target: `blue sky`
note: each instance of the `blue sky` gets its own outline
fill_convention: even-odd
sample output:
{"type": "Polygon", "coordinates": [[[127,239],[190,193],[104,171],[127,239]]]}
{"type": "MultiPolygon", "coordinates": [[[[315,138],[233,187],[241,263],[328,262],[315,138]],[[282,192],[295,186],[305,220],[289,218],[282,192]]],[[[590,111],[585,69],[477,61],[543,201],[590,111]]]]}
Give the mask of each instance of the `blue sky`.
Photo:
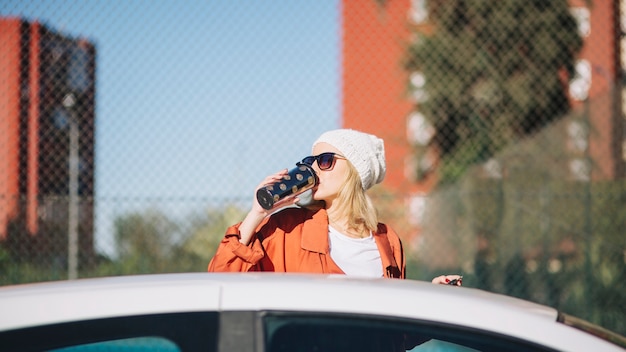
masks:
{"type": "Polygon", "coordinates": [[[0,4],[0,14],[41,21],[48,26],[69,36],[89,38],[97,47],[96,158],[96,210],[100,227],[109,217],[112,207],[117,208],[124,199],[197,198],[202,199],[251,198],[255,185],[268,174],[291,166],[310,151],[310,145],[319,134],[340,124],[340,21],[338,0],[328,1],[244,1],[230,0],[198,1],[94,1],[39,1],[5,0],[0,4]]]}

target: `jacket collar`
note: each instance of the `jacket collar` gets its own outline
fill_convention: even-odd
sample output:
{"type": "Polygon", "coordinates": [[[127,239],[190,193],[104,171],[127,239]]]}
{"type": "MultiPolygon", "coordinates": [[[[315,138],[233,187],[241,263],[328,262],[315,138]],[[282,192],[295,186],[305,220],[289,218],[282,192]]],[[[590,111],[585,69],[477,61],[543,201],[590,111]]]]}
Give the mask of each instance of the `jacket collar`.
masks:
{"type": "Polygon", "coordinates": [[[395,259],[387,234],[387,226],[383,224],[379,223],[374,237],[380,253],[383,267],[385,270],[385,277],[400,277],[400,269],[395,259]]]}

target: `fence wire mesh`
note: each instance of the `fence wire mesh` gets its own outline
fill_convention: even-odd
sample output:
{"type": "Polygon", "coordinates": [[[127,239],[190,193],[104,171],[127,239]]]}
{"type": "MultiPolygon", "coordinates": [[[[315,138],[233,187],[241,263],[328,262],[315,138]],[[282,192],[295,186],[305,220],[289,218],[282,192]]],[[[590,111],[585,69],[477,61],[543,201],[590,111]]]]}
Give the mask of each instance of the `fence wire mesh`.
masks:
{"type": "Polygon", "coordinates": [[[311,142],[325,130],[342,127],[359,128],[386,137],[390,182],[375,187],[371,192],[382,219],[403,234],[411,278],[424,279],[443,273],[463,273],[464,285],[512,295],[550,305],[626,334],[623,308],[626,304],[626,203],[621,36],[621,1],[438,1],[414,0],[242,2],[6,1],[0,4],[0,284],[144,273],[204,271],[227,226],[243,219],[257,184],[266,175],[289,166],[309,154],[311,142]],[[353,115],[354,104],[366,106],[367,100],[382,104],[386,113],[353,115]],[[351,66],[353,62],[369,62],[368,66],[351,66]]]}

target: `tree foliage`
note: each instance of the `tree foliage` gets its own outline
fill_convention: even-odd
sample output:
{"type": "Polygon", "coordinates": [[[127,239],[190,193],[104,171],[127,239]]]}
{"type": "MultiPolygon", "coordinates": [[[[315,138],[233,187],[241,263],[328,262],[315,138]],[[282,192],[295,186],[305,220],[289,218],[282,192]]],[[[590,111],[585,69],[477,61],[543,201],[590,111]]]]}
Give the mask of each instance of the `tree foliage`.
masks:
{"type": "Polygon", "coordinates": [[[566,93],[567,81],[573,75],[576,56],[582,45],[576,21],[571,14],[566,0],[448,1],[429,1],[429,11],[434,29],[431,35],[420,27],[416,29],[416,39],[409,48],[405,67],[411,72],[421,72],[426,80],[422,88],[424,100],[418,103],[417,109],[424,114],[436,131],[428,146],[437,148],[441,156],[440,170],[442,183],[454,181],[471,165],[486,160],[509,143],[531,134],[567,112],[569,105],[566,93]]]}
{"type": "Polygon", "coordinates": [[[117,252],[120,261],[124,263],[124,267],[131,272],[140,273],[147,273],[155,270],[162,271],[165,269],[171,253],[172,243],[172,239],[179,228],[177,224],[166,217],[168,216],[157,210],[151,209],[143,213],[135,212],[118,217],[114,222],[115,233],[117,252]]]}
{"type": "Polygon", "coordinates": [[[243,212],[235,206],[228,206],[218,209],[209,209],[205,214],[191,213],[182,220],[174,220],[162,211],[151,209],[141,212],[128,213],[117,218],[114,224],[118,258],[113,264],[118,273],[131,274],[144,273],[205,271],[207,266],[224,234],[226,228],[243,218],[243,212]]]}
{"type": "Polygon", "coordinates": [[[191,215],[188,221],[189,228],[184,239],[177,248],[178,265],[186,271],[204,271],[215,252],[225,233],[226,228],[242,220],[245,214],[240,208],[233,206],[227,206],[222,209],[211,209],[201,216],[197,215],[191,215]]]}

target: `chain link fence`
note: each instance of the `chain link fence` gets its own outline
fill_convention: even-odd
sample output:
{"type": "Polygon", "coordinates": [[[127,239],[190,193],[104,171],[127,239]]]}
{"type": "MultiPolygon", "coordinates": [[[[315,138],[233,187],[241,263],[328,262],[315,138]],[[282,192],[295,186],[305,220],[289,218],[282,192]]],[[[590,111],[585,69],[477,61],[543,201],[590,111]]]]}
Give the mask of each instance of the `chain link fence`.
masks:
{"type": "Polygon", "coordinates": [[[423,138],[415,143],[414,150],[418,159],[418,179],[438,178],[438,186],[429,196],[418,259],[471,274],[468,283],[482,288],[545,303],[590,319],[624,332],[624,317],[619,308],[626,302],[624,286],[626,253],[624,179],[624,119],[620,86],[615,85],[621,75],[620,63],[607,58],[606,53],[620,50],[612,44],[620,41],[623,31],[614,20],[620,18],[618,3],[550,1],[460,2],[428,1],[429,19],[416,26],[405,64],[411,73],[412,92],[423,138]]]}
{"type": "Polygon", "coordinates": [[[311,142],[323,132],[355,120],[345,108],[347,80],[366,80],[382,89],[367,92],[374,98],[385,95],[384,86],[401,87],[406,114],[368,117],[346,125],[375,133],[401,120],[396,138],[405,145],[406,171],[399,176],[419,189],[422,202],[415,208],[406,189],[385,182],[371,190],[382,219],[404,236],[411,278],[427,280],[442,273],[463,273],[464,285],[512,295],[550,305],[626,334],[623,307],[626,303],[626,189],[624,174],[624,121],[622,104],[620,2],[371,0],[358,5],[364,11],[341,11],[356,6],[350,0],[317,2],[149,2],[5,1],[0,4],[0,110],[2,121],[0,151],[0,284],[144,273],[204,271],[227,226],[243,219],[257,183],[266,175],[287,167],[309,154],[311,142]],[[392,63],[404,75],[380,78],[386,67],[349,72],[346,57],[356,54],[342,44],[354,30],[376,42],[391,37],[400,55],[384,50],[355,53],[392,63]],[[401,30],[386,36],[378,32],[395,22],[401,30]]]}

